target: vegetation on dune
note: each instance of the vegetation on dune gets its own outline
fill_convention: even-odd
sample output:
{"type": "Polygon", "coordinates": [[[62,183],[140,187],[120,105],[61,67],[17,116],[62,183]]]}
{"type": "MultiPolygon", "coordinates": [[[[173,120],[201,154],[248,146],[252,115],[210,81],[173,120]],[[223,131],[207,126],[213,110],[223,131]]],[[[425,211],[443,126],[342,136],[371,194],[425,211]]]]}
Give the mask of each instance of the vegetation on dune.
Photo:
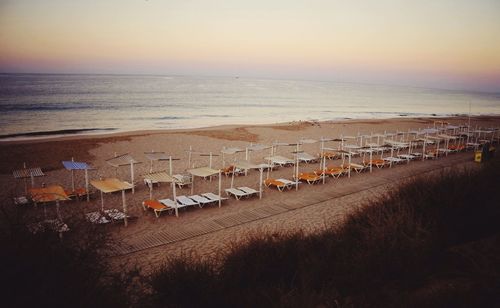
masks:
{"type": "Polygon", "coordinates": [[[101,230],[83,226],[62,241],[49,234],[29,235],[13,224],[2,237],[1,261],[4,298],[11,298],[17,306],[38,305],[111,306],[188,307],[300,307],[417,306],[492,306],[500,302],[500,212],[497,193],[500,176],[500,162],[496,160],[484,165],[480,171],[448,171],[438,176],[419,178],[405,183],[376,201],[351,213],[343,224],[315,234],[292,233],[255,235],[243,242],[232,245],[228,253],[218,260],[208,260],[189,257],[169,259],[148,277],[140,277],[137,272],[129,272],[118,275],[111,274],[104,252],[107,235],[101,230]],[[139,279],[142,283],[139,289],[133,283],[139,279]]]}
{"type": "Polygon", "coordinates": [[[496,196],[500,177],[500,164],[494,161],[479,172],[463,171],[444,172],[439,176],[421,178],[405,183],[378,200],[351,213],[344,224],[313,235],[294,233],[255,236],[236,246],[218,263],[188,258],[172,259],[150,277],[153,293],[151,306],[241,306],[245,307],[264,306],[306,307],[325,306],[456,306],[489,305],[500,300],[500,244],[500,210],[496,196]],[[180,281],[186,288],[171,287],[180,281]]]}

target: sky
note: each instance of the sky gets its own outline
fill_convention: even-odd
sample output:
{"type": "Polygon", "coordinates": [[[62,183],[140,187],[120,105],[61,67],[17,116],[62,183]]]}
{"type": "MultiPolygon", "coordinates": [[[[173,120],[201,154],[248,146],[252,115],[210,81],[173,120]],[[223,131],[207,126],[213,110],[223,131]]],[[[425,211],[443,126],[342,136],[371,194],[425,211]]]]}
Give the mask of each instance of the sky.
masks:
{"type": "Polygon", "coordinates": [[[494,92],[500,92],[500,0],[422,0],[418,1],[390,0],[112,0],[0,0],[0,72],[23,73],[68,73],[198,75],[300,79],[389,84],[494,92]]]}

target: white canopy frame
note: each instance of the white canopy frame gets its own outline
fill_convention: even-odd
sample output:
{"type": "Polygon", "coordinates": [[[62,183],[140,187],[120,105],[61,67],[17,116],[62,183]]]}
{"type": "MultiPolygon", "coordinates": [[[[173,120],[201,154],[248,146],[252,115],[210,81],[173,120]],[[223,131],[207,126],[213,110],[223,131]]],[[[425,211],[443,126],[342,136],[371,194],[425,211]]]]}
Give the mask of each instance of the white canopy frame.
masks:
{"type": "Polygon", "coordinates": [[[181,159],[175,158],[174,158],[170,155],[168,155],[164,152],[157,152],[153,150],[150,152],[144,152],[145,156],[150,160],[150,168],[149,173],[153,173],[153,162],[155,161],[159,162],[164,161],[168,161],[169,163],[169,167],[168,171],[169,175],[172,175],[173,171],[173,161],[179,160],[181,159]]]}
{"type": "MultiPolygon", "coordinates": [[[[262,199],[263,185],[263,170],[264,168],[260,165],[255,165],[245,161],[238,161],[240,162],[235,162],[234,165],[237,169],[238,168],[242,169],[246,171],[252,169],[258,169],[260,173],[259,180],[259,199],[262,199]]],[[[231,178],[231,184],[230,188],[234,188],[234,171],[231,178]]]]}
{"type": "Polygon", "coordinates": [[[114,157],[106,160],[106,162],[117,169],[122,166],[130,165],[131,184],[132,186],[132,193],[135,193],[134,172],[134,166],[135,164],[139,164],[143,163],[134,159],[130,154],[126,153],[127,154],[117,155],[116,152],[114,157]]]}
{"type": "Polygon", "coordinates": [[[199,167],[201,168],[197,168],[189,169],[186,171],[192,175],[191,194],[194,194],[194,191],[195,177],[201,177],[203,178],[210,177],[217,175],[218,177],[218,194],[219,198],[218,203],[220,208],[222,204],[221,189],[222,181],[221,172],[220,168],[219,170],[213,169],[209,167],[199,167]]]}

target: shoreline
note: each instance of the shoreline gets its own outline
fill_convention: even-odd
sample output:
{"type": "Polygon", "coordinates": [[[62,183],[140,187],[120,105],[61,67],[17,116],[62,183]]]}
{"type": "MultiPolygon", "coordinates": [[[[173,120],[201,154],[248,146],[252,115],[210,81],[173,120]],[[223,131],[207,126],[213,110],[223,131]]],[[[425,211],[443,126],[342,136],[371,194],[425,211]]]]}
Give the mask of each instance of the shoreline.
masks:
{"type": "MultiPolygon", "coordinates": [[[[278,127],[286,125],[295,125],[298,123],[339,124],[375,123],[379,122],[401,120],[421,120],[428,121],[468,119],[468,115],[463,115],[444,116],[425,116],[419,117],[405,116],[382,118],[346,118],[323,121],[313,120],[303,120],[262,124],[226,124],[189,128],[156,129],[130,130],[125,131],[117,128],[92,128],[68,129],[49,131],[42,131],[23,133],[19,133],[4,135],[0,135],[0,145],[38,143],[58,141],[71,141],[77,139],[100,139],[126,137],[134,137],[154,134],[177,133],[181,133],[200,130],[201,131],[207,130],[230,129],[239,127],[243,128],[254,127],[278,127]]],[[[487,115],[471,115],[471,120],[492,119],[500,118],[500,115],[493,114],[487,115]]]]}

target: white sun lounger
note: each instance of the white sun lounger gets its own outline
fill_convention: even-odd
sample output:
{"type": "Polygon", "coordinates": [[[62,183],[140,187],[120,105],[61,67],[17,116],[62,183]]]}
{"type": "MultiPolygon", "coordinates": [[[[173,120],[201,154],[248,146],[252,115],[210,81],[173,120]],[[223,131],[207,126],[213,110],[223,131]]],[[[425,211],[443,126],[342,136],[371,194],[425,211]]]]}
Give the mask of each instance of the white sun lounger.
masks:
{"type": "Polygon", "coordinates": [[[228,195],[229,196],[233,196],[238,200],[239,200],[244,197],[248,197],[252,195],[254,193],[249,193],[244,191],[240,189],[234,188],[227,188],[229,189],[225,189],[225,190],[228,195]]]}
{"type": "Polygon", "coordinates": [[[175,197],[178,204],[182,204],[184,206],[193,206],[198,205],[199,207],[199,203],[183,195],[175,197]]]}
{"type": "Polygon", "coordinates": [[[177,208],[180,209],[186,207],[186,205],[179,203],[177,203],[170,199],[159,199],[161,200],[157,200],[168,207],[175,208],[173,209],[177,208]]]}
{"type": "Polygon", "coordinates": [[[398,164],[406,160],[400,158],[394,157],[387,157],[383,158],[383,159],[391,164],[398,164]]]}
{"type": "Polygon", "coordinates": [[[217,195],[210,192],[209,193],[205,193],[201,195],[213,201],[219,201],[219,200],[223,201],[229,199],[221,196],[220,198],[218,195],[217,195]]]}
{"type": "Polygon", "coordinates": [[[271,162],[272,165],[276,165],[283,166],[292,165],[294,164],[294,160],[281,156],[274,156],[270,157],[267,157],[263,158],[271,162]]]}
{"type": "Polygon", "coordinates": [[[190,175],[187,175],[177,174],[172,176],[178,181],[174,182],[181,188],[182,188],[185,186],[192,184],[192,180],[190,175]]]}
{"type": "Polygon", "coordinates": [[[316,157],[308,153],[302,152],[304,153],[297,153],[297,157],[300,162],[302,162],[309,163],[314,162],[318,160],[318,157],[316,157]]]}
{"type": "Polygon", "coordinates": [[[279,181],[285,184],[288,189],[290,189],[296,185],[296,184],[300,184],[302,182],[298,181],[293,181],[286,179],[281,178],[276,180],[279,181]]]}
{"type": "Polygon", "coordinates": [[[198,203],[199,207],[201,208],[205,205],[207,204],[214,203],[219,200],[215,200],[209,199],[206,197],[198,195],[192,195],[187,197],[193,200],[198,203]]]}
{"type": "Polygon", "coordinates": [[[246,187],[238,187],[238,189],[248,194],[248,196],[255,194],[257,194],[260,192],[252,188],[246,187]]]}

